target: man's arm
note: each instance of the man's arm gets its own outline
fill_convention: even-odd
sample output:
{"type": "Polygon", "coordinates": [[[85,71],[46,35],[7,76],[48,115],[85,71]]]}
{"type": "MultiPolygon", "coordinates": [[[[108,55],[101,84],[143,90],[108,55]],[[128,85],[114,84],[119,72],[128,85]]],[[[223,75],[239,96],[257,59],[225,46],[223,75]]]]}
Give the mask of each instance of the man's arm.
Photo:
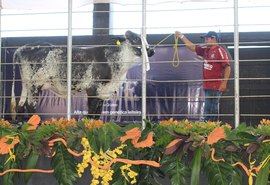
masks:
{"type": "Polygon", "coordinates": [[[219,88],[219,91],[225,91],[227,87],[227,83],[230,77],[231,69],[230,65],[226,65],[224,69],[224,75],[223,80],[219,88]]]}
{"type": "Polygon", "coordinates": [[[189,49],[194,52],[195,52],[196,47],[195,44],[194,44],[184,36],[181,32],[177,31],[176,30],[175,35],[178,36],[187,47],[189,49]]]}

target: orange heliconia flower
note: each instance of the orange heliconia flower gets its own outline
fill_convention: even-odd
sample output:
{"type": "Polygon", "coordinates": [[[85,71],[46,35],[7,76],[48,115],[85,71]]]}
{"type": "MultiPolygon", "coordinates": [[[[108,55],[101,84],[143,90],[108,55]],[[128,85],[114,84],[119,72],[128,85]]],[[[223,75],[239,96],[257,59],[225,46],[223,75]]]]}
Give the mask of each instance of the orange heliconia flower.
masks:
{"type": "Polygon", "coordinates": [[[218,142],[219,140],[224,139],[225,139],[225,132],[223,127],[218,127],[214,129],[209,135],[207,140],[207,144],[211,145],[218,142]]]}
{"type": "Polygon", "coordinates": [[[138,148],[142,147],[140,148],[150,147],[154,144],[153,137],[153,132],[150,132],[148,135],[146,140],[139,142],[137,141],[140,139],[141,135],[141,130],[137,127],[134,128],[126,132],[126,135],[121,137],[120,140],[123,144],[126,140],[130,139],[132,140],[131,143],[135,146],[133,147],[138,148]]]}
{"type": "Polygon", "coordinates": [[[11,149],[13,149],[16,144],[19,143],[19,138],[18,136],[11,138],[13,137],[6,136],[2,138],[0,138],[0,154],[5,155],[3,154],[8,154],[11,149]],[[13,139],[13,141],[9,144],[6,143],[11,139],[13,139]]]}
{"type": "Polygon", "coordinates": [[[32,125],[28,127],[27,130],[36,130],[36,127],[37,129],[39,122],[40,124],[41,119],[40,116],[36,115],[34,115],[26,122],[31,124],[32,125]]]}
{"type": "Polygon", "coordinates": [[[132,139],[133,143],[134,141],[138,141],[141,136],[141,130],[138,130],[140,129],[136,127],[128,131],[126,131],[126,135],[121,137],[120,140],[123,144],[126,140],[131,139],[132,139]]]}
{"type": "Polygon", "coordinates": [[[148,135],[146,140],[136,143],[134,145],[135,148],[142,148],[149,147],[150,148],[155,142],[153,140],[153,132],[150,132],[148,135]]]}

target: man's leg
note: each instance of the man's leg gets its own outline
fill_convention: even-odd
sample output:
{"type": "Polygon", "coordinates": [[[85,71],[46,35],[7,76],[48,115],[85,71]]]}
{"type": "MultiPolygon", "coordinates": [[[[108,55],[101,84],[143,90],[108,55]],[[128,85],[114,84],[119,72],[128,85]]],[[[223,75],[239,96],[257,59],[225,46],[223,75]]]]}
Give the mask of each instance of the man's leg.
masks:
{"type": "Polygon", "coordinates": [[[211,116],[207,114],[210,114],[211,110],[211,101],[210,94],[211,96],[210,90],[204,90],[205,96],[204,111],[204,121],[208,121],[210,117],[211,116]]]}
{"type": "Polygon", "coordinates": [[[204,118],[205,121],[217,121],[218,119],[219,109],[219,105],[220,97],[222,94],[222,92],[214,90],[205,90],[205,99],[204,118]]]}
{"type": "Polygon", "coordinates": [[[219,102],[221,94],[221,93],[222,92],[218,91],[214,93],[215,96],[213,97],[216,97],[212,99],[212,109],[211,111],[213,115],[211,120],[214,121],[218,121],[219,117],[219,102]]]}

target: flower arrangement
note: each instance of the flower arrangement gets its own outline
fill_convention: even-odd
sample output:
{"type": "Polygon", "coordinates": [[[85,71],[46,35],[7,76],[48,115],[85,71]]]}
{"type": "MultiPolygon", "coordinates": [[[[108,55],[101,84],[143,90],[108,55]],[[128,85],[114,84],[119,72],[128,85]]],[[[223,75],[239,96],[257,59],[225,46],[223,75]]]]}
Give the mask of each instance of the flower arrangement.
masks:
{"type": "Polygon", "coordinates": [[[270,120],[263,119],[256,128],[242,124],[236,128],[232,128],[229,124],[220,122],[191,122],[187,120],[164,120],[157,124],[145,120],[146,126],[142,131],[140,124],[131,124],[121,127],[115,123],[89,119],[73,120],[61,119],[41,122],[39,115],[34,115],[27,122],[20,126],[13,125],[5,120],[0,120],[0,155],[2,163],[0,167],[0,175],[3,185],[10,185],[14,184],[15,175],[23,176],[27,184],[33,172],[44,173],[52,173],[60,185],[66,185],[75,184],[86,173],[91,174],[92,178],[90,184],[95,185],[100,184],[104,185],[133,184],[161,184],[160,180],[166,175],[173,185],[187,184],[188,180],[193,185],[199,185],[201,173],[206,176],[209,185],[226,185],[230,184],[239,185],[244,185],[244,177],[248,179],[249,185],[267,185],[269,181],[270,159],[270,120]],[[39,169],[37,161],[40,157],[51,158],[51,169],[39,169]]]}

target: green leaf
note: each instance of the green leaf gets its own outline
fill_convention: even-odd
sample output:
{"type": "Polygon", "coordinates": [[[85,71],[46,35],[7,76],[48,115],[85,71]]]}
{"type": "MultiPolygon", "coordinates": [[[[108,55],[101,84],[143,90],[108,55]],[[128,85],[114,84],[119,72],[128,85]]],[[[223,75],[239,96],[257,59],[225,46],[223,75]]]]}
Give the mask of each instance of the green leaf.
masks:
{"type": "MultiPolygon", "coordinates": [[[[137,178],[138,184],[143,184],[141,185],[148,184],[162,184],[158,181],[160,181],[160,177],[164,176],[164,173],[158,168],[146,165],[141,165],[137,167],[139,174],[139,175],[137,178]]],[[[139,151],[139,154],[135,154],[135,158],[137,158],[139,155],[141,159],[145,159],[153,161],[157,161],[157,160],[162,153],[158,148],[154,148],[148,149],[150,148],[146,148],[139,151]]]]}
{"type": "Polygon", "coordinates": [[[112,167],[114,171],[114,172],[111,183],[109,184],[116,185],[129,185],[128,181],[125,179],[121,172],[121,171],[120,167],[124,164],[120,163],[115,163],[112,167]]]}
{"type": "Polygon", "coordinates": [[[5,128],[1,128],[0,131],[0,138],[1,138],[8,135],[12,135],[14,132],[12,130],[5,128]]]}
{"type": "Polygon", "coordinates": [[[200,170],[201,166],[202,150],[201,148],[198,148],[194,153],[192,167],[191,182],[192,185],[199,185],[200,170]]]}
{"type": "Polygon", "coordinates": [[[144,120],[146,119],[142,120],[145,122],[145,129],[152,129],[153,125],[149,120],[144,120]]]}
{"type": "Polygon", "coordinates": [[[168,175],[169,176],[171,185],[182,185],[187,184],[186,182],[186,178],[190,176],[190,171],[188,167],[177,158],[172,156],[170,156],[162,159],[162,167],[164,171],[164,173],[168,175]]]}
{"type": "Polygon", "coordinates": [[[268,183],[269,174],[270,166],[270,161],[268,161],[268,163],[262,168],[260,170],[256,178],[256,180],[255,185],[267,185],[268,183]]]}
{"type": "Polygon", "coordinates": [[[243,185],[243,176],[241,170],[238,168],[232,167],[229,163],[221,162],[215,162],[210,159],[208,160],[207,160],[203,163],[203,167],[202,169],[205,173],[208,179],[208,181],[209,185],[230,185],[228,184],[237,185],[243,185]]]}
{"type": "Polygon", "coordinates": [[[76,182],[78,177],[76,167],[77,166],[76,161],[72,155],[68,153],[67,149],[61,144],[59,143],[56,148],[56,153],[54,157],[52,159],[51,164],[54,170],[54,175],[60,185],[72,185],[76,182]]]}
{"type": "MultiPolygon", "coordinates": [[[[13,185],[14,183],[14,177],[15,173],[13,172],[9,172],[11,173],[7,173],[3,176],[2,181],[3,184],[1,185],[13,185]]],[[[16,161],[10,160],[5,164],[4,165],[3,171],[10,170],[8,169],[13,169],[17,167],[16,161]]],[[[10,155],[8,154],[6,154],[4,158],[4,161],[7,161],[9,159],[10,155]]]]}
{"type": "Polygon", "coordinates": [[[241,138],[244,138],[251,141],[256,140],[256,137],[253,135],[249,133],[245,132],[240,132],[236,134],[238,135],[237,136],[241,138]]]}
{"type": "MultiPolygon", "coordinates": [[[[39,157],[39,155],[33,152],[32,151],[28,158],[26,164],[26,169],[34,169],[36,167],[39,157]]],[[[28,172],[30,173],[25,173],[24,176],[25,183],[27,184],[30,179],[32,175],[32,173],[28,172]]]]}
{"type": "Polygon", "coordinates": [[[97,129],[93,129],[92,133],[88,133],[88,138],[90,145],[94,152],[95,151],[97,153],[101,152],[100,151],[99,149],[100,149],[99,137],[97,129]]]}
{"type": "Polygon", "coordinates": [[[107,151],[110,147],[112,143],[112,139],[110,134],[109,131],[108,127],[104,126],[102,128],[101,126],[98,130],[98,135],[100,146],[100,147],[103,151],[107,151]]]}
{"type": "Polygon", "coordinates": [[[108,124],[110,131],[110,136],[111,134],[113,138],[117,138],[120,137],[121,133],[121,129],[122,130],[117,124],[113,123],[109,123],[109,126],[108,124]]]}

